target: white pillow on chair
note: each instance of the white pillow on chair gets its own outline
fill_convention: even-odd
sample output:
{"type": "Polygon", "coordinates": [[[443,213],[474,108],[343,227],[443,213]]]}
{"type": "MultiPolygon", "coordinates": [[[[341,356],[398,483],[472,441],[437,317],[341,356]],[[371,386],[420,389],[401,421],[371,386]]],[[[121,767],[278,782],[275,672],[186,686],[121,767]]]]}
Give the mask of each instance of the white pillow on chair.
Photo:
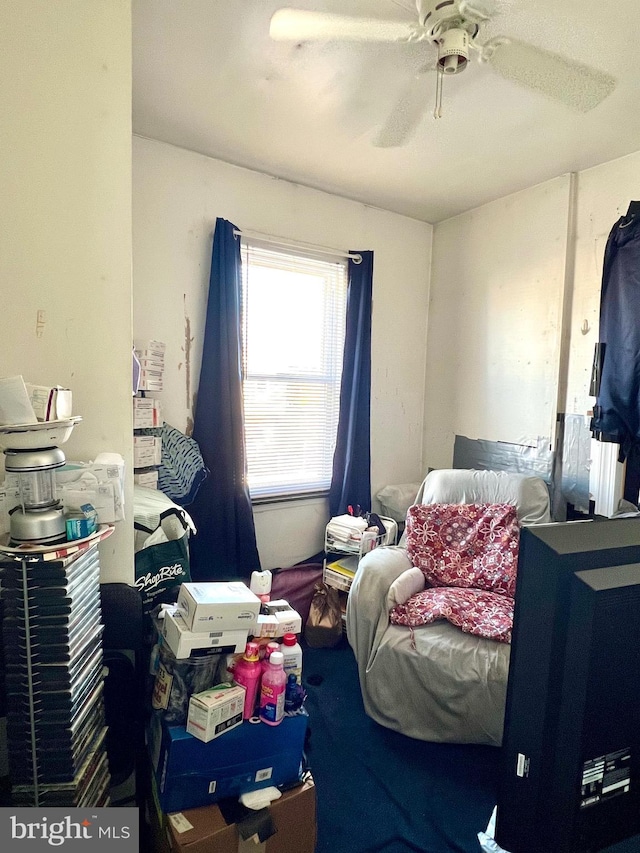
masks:
{"type": "Polygon", "coordinates": [[[413,567],[402,572],[390,586],[388,596],[388,604],[393,607],[403,604],[416,594],[425,588],[425,576],[420,568],[413,567]]]}

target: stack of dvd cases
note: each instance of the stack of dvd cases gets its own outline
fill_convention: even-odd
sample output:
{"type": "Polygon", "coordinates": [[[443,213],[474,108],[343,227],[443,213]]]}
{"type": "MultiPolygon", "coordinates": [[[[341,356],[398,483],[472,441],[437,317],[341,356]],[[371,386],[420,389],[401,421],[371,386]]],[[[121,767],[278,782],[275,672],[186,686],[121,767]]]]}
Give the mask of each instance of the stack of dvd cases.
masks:
{"type": "Polygon", "coordinates": [[[4,609],[3,630],[7,703],[7,733],[12,800],[13,805],[96,807],[108,805],[110,780],[105,742],[106,734],[103,697],[102,626],[100,600],[98,546],[92,545],[71,555],[52,559],[50,554],[36,560],[0,553],[1,591],[4,609]]]}

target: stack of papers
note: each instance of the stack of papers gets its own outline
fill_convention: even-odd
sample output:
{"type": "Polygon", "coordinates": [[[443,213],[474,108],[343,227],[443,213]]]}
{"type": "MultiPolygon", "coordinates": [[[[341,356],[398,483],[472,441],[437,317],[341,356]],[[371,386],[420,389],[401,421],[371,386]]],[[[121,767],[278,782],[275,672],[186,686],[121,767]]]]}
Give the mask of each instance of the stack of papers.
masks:
{"type": "Polygon", "coordinates": [[[0,425],[20,425],[36,423],[37,419],[25,384],[22,376],[15,376],[11,377],[0,378],[0,425]]]}
{"type": "Polygon", "coordinates": [[[355,554],[350,556],[346,556],[327,564],[327,568],[334,572],[336,572],[352,580],[354,577],[358,567],[358,558],[355,554]]]}
{"type": "Polygon", "coordinates": [[[16,376],[0,378],[0,425],[12,425],[23,426],[34,425],[44,422],[57,422],[71,418],[72,414],[72,391],[57,385],[52,387],[26,383],[21,375],[16,376]]]}

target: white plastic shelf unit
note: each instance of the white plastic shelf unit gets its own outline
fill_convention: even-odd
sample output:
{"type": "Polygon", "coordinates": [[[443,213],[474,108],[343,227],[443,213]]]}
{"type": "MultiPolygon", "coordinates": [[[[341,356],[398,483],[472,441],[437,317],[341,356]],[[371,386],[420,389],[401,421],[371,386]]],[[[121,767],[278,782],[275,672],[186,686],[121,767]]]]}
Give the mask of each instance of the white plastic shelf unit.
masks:
{"type": "Polygon", "coordinates": [[[361,558],[367,553],[380,545],[392,545],[396,543],[397,529],[397,524],[393,519],[379,516],[386,529],[373,538],[368,537],[351,543],[347,543],[332,537],[327,526],[325,530],[323,572],[323,579],[326,584],[344,592],[348,592],[350,588],[361,558]]]}

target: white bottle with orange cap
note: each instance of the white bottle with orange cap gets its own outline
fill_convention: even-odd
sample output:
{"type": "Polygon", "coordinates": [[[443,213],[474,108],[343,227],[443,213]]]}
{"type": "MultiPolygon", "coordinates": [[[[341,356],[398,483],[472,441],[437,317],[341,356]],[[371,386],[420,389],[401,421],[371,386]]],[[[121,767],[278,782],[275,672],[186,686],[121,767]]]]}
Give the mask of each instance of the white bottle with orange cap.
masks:
{"type": "Polygon", "coordinates": [[[302,649],[297,640],[296,634],[292,633],[285,633],[282,639],[281,651],[284,657],[284,670],[287,676],[292,673],[296,675],[297,684],[302,684],[302,649]]]}

